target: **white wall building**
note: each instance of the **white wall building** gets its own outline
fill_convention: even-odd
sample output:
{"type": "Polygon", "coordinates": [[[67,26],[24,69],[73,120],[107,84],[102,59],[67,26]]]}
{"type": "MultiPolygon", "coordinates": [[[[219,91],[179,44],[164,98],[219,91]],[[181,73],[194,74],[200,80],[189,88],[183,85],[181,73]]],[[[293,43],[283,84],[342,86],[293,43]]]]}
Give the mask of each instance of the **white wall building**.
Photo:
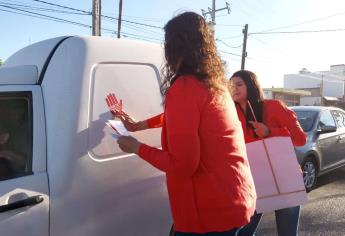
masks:
{"type": "Polygon", "coordinates": [[[290,74],[284,75],[284,88],[293,89],[318,88],[321,88],[321,92],[323,96],[331,97],[335,97],[343,99],[344,95],[344,91],[345,87],[344,88],[345,74],[345,63],[340,65],[334,65],[330,66],[330,71],[310,72],[304,69],[299,72],[299,74],[290,74]]]}

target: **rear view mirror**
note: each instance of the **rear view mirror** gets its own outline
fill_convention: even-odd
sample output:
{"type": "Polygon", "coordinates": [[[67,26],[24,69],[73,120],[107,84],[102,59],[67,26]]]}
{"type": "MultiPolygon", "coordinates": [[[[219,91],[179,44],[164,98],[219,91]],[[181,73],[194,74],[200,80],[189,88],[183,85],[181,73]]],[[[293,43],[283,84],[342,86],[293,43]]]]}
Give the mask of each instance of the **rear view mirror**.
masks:
{"type": "Polygon", "coordinates": [[[327,133],[335,132],[337,130],[336,126],[321,126],[323,127],[318,127],[320,128],[316,131],[320,134],[327,133]]]}

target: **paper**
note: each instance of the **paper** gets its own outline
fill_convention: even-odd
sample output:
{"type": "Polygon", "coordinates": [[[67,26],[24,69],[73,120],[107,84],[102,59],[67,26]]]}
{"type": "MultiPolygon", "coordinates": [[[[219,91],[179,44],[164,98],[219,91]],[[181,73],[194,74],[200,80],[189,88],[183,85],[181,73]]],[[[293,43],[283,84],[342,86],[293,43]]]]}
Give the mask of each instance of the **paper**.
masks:
{"type": "Polygon", "coordinates": [[[116,134],[114,133],[109,134],[111,135],[113,139],[118,140],[118,139],[121,135],[116,134]]]}
{"type": "Polygon", "coordinates": [[[308,199],[305,189],[303,179],[291,139],[290,137],[271,137],[266,139],[253,142],[246,144],[246,148],[249,162],[254,181],[257,194],[257,198],[256,211],[260,213],[271,212],[271,211],[290,207],[300,205],[307,203],[308,199]]]}
{"type": "Polygon", "coordinates": [[[129,135],[128,131],[125,127],[121,121],[115,120],[107,120],[109,121],[105,122],[107,126],[111,128],[115,133],[112,133],[111,135],[114,139],[118,139],[121,136],[127,136],[129,135]]]}

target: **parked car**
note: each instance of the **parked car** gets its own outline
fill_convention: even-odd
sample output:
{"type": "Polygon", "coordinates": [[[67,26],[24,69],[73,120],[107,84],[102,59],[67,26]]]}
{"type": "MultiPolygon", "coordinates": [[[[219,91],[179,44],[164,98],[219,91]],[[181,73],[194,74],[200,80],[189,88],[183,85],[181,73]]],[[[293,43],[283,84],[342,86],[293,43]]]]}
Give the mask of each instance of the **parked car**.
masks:
{"type": "MultiPolygon", "coordinates": [[[[164,174],[134,155],[122,152],[104,122],[113,118],[105,102],[105,96],[111,91],[123,100],[124,109],[135,118],[144,119],[162,113],[162,98],[159,90],[161,78],[159,70],[164,61],[162,45],[134,40],[97,37],[81,37],[75,36],[55,38],[36,43],[20,50],[10,57],[0,69],[0,236],[24,235],[29,236],[83,236],[106,235],[131,236],[144,235],[157,236],[168,235],[172,223],[167,196],[164,174]]],[[[160,128],[134,134],[139,140],[154,146],[160,146],[160,128]]]]}
{"type": "Polygon", "coordinates": [[[334,170],[345,165],[345,111],[341,109],[333,107],[311,106],[290,107],[297,114],[298,120],[307,135],[307,142],[304,146],[296,148],[297,157],[303,172],[304,183],[307,191],[311,191],[315,186],[317,182],[317,178],[321,175],[334,170]]]}

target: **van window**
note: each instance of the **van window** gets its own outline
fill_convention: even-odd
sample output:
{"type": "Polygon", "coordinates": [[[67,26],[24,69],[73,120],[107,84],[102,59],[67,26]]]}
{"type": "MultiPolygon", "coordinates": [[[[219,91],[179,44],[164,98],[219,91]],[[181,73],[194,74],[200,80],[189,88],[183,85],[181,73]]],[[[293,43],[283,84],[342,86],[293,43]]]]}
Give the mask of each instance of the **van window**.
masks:
{"type": "MultiPolygon", "coordinates": [[[[109,134],[113,131],[104,124],[108,120],[113,118],[105,102],[106,95],[114,92],[118,99],[122,99],[123,103],[123,109],[134,118],[137,120],[143,120],[162,113],[162,98],[160,92],[160,77],[158,69],[153,64],[123,63],[106,63],[104,64],[99,64],[93,69],[92,73],[90,94],[89,115],[89,148],[91,155],[95,158],[109,158],[121,156],[124,154],[119,148],[115,140],[109,134]]],[[[160,129],[153,129],[142,132],[131,133],[132,136],[145,143],[155,146],[160,146],[160,129]]]]}
{"type": "Polygon", "coordinates": [[[31,93],[27,92],[21,92],[19,93],[0,93],[0,180],[4,180],[18,177],[32,173],[32,112],[31,93]]]}

